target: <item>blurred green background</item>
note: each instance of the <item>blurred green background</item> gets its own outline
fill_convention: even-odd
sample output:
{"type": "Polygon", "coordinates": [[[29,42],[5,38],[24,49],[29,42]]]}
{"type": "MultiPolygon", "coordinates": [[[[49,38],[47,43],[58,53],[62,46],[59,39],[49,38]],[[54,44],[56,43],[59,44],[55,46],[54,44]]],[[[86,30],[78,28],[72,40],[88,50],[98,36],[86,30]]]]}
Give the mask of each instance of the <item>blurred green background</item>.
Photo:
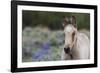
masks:
{"type": "Polygon", "coordinates": [[[24,11],[24,9],[22,15],[23,13],[23,28],[25,28],[27,26],[35,27],[36,26],[40,26],[38,25],[42,26],[46,26],[53,30],[60,29],[62,29],[62,24],[61,23],[64,16],[75,16],[77,21],[78,29],[84,28],[89,29],[90,29],[90,14],[86,13],[74,13],[60,12],[54,12],[40,11],[24,11]]]}
{"type": "MultiPolygon", "coordinates": [[[[90,27],[90,14],[86,13],[75,13],[59,12],[50,12],[44,11],[46,12],[42,11],[27,11],[23,10],[22,13],[22,22],[23,26],[22,37],[22,62],[28,62],[45,61],[54,61],[61,60],[61,55],[64,43],[64,34],[62,24],[62,20],[64,16],[69,16],[67,17],[74,16],[76,17],[78,29],[84,29],[89,31],[90,27]]],[[[86,31],[82,31],[88,34],[88,35],[90,34],[86,31]]]]}

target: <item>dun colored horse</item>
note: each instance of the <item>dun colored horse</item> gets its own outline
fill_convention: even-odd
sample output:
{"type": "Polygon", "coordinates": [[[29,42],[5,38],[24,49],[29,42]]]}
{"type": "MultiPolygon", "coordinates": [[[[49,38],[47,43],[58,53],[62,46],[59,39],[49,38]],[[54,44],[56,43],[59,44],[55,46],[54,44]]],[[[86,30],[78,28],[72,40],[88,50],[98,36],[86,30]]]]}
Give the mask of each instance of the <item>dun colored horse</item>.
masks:
{"type": "Polygon", "coordinates": [[[89,51],[90,53],[90,44],[88,36],[86,34],[79,32],[78,33],[77,27],[76,18],[73,16],[69,17],[68,19],[68,17],[64,17],[63,23],[65,38],[65,42],[62,52],[62,57],[61,55],[62,60],[74,60],[85,59],[89,59],[90,55],[89,51]]]}

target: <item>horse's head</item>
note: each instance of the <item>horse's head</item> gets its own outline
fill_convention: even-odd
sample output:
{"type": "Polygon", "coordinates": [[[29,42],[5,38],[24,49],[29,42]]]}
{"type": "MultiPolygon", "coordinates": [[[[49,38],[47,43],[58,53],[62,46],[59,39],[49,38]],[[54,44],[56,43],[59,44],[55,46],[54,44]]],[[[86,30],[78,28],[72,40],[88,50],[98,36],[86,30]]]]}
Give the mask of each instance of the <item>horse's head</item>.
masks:
{"type": "Polygon", "coordinates": [[[67,18],[69,17],[64,17],[63,24],[65,37],[65,42],[64,49],[65,53],[70,53],[71,49],[72,50],[74,43],[75,45],[76,37],[77,27],[76,22],[76,18],[73,16],[71,17],[67,18]]]}

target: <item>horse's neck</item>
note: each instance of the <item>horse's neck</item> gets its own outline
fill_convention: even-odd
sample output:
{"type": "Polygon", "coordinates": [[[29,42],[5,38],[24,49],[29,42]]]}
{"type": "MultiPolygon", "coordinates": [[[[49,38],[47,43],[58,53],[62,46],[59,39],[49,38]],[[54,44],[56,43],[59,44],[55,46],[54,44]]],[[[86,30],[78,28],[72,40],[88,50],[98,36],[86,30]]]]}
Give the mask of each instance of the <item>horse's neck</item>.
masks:
{"type": "Polygon", "coordinates": [[[89,46],[89,40],[88,36],[83,33],[78,32],[77,35],[76,47],[79,48],[80,46],[80,48],[89,46]]]}
{"type": "Polygon", "coordinates": [[[87,54],[87,53],[89,50],[89,40],[87,36],[83,33],[81,33],[77,32],[77,39],[73,47],[73,54],[78,57],[80,56],[84,57],[83,53],[84,54],[87,54]],[[86,53],[84,53],[84,52],[85,52],[86,53]]]}

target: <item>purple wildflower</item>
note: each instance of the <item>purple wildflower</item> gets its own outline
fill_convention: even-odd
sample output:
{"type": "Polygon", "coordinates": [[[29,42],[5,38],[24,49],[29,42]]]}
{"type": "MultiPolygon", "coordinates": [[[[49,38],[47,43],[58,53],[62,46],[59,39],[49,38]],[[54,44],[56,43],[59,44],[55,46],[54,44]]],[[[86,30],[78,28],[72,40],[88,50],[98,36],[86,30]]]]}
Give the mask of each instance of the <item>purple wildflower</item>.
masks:
{"type": "Polygon", "coordinates": [[[46,53],[47,55],[49,48],[50,50],[50,46],[49,43],[44,43],[41,48],[41,49],[36,52],[36,53],[32,55],[33,61],[35,60],[33,59],[39,60],[43,58],[46,53]]]}

